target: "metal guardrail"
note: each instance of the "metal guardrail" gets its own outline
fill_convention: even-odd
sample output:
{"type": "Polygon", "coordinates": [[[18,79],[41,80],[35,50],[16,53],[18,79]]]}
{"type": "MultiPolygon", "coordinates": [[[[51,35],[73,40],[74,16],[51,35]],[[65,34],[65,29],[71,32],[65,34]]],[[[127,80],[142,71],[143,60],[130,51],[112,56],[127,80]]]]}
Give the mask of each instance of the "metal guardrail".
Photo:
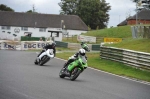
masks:
{"type": "Polygon", "coordinates": [[[100,49],[100,57],[103,59],[107,59],[123,63],[127,65],[132,66],[138,68],[140,68],[150,70],[150,53],[141,52],[129,50],[117,48],[111,47],[106,47],[102,46],[100,49]]]}
{"type": "Polygon", "coordinates": [[[134,38],[146,38],[150,39],[150,26],[147,26],[140,25],[136,26],[131,26],[132,36],[134,38]]]}

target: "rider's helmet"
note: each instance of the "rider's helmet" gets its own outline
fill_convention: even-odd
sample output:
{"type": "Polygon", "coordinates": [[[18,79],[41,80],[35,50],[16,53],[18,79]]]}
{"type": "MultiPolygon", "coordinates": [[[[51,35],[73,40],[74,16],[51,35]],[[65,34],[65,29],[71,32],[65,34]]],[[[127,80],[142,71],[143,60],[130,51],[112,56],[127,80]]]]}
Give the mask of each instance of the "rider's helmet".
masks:
{"type": "Polygon", "coordinates": [[[51,47],[55,47],[56,45],[56,43],[54,41],[51,45],[53,46],[51,47]]]}
{"type": "Polygon", "coordinates": [[[84,49],[80,49],[79,52],[80,55],[84,56],[85,54],[85,50],[84,49]]]}
{"type": "Polygon", "coordinates": [[[81,42],[81,46],[84,50],[89,52],[90,50],[88,46],[85,42],[81,42]]]}

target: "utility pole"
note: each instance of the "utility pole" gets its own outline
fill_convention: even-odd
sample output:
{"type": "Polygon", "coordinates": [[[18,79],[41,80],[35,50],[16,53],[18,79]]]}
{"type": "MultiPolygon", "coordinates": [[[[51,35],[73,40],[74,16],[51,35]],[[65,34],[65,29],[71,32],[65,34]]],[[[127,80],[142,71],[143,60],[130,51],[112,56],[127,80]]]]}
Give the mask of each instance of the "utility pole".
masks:
{"type": "Polygon", "coordinates": [[[136,3],[136,26],[138,22],[137,23],[138,17],[138,0],[136,3]]]}
{"type": "Polygon", "coordinates": [[[35,12],[35,8],[33,4],[33,14],[35,12]]]}

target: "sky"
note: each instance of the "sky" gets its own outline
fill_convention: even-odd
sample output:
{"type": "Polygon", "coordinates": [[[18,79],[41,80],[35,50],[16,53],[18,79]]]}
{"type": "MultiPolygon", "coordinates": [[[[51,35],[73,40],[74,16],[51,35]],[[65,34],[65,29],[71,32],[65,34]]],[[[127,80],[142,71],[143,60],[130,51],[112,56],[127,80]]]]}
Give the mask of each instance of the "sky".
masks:
{"type": "MultiPolygon", "coordinates": [[[[25,12],[33,9],[33,5],[34,7],[36,12],[40,13],[51,14],[59,14],[61,9],[59,5],[57,4],[62,1],[60,0],[0,0],[0,4],[4,4],[9,7],[15,10],[15,12],[25,12]]],[[[109,22],[108,23],[108,27],[112,27],[111,26],[115,27],[121,22],[125,20],[127,16],[131,15],[132,17],[135,13],[135,9],[136,7],[135,3],[134,3],[130,0],[106,0],[106,3],[109,3],[110,7],[111,5],[111,10],[108,12],[110,16],[109,22]]]]}

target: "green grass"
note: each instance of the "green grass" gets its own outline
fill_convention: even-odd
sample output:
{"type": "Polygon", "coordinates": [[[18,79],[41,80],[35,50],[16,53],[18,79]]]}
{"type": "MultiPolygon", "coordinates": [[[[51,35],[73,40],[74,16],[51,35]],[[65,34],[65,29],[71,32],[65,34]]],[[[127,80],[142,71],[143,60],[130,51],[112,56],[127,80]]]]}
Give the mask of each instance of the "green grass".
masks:
{"type": "Polygon", "coordinates": [[[64,51],[71,50],[75,50],[73,49],[61,47],[56,47],[56,51],[64,51]]]}
{"type": "Polygon", "coordinates": [[[138,51],[150,53],[150,39],[127,39],[129,40],[125,40],[119,43],[109,44],[107,44],[104,46],[108,46],[120,48],[133,50],[138,51]]]}
{"type": "MultiPolygon", "coordinates": [[[[139,69],[133,68],[129,66],[125,65],[124,64],[112,61],[103,59],[100,59],[99,53],[87,53],[88,61],[88,66],[94,68],[104,71],[119,75],[128,77],[135,78],[139,80],[149,81],[150,83],[150,72],[141,70],[139,69]]],[[[66,52],[62,53],[57,53],[56,57],[57,57],[67,60],[68,58],[69,57],[73,55],[75,53],[69,52],[66,52]]]]}
{"type": "Polygon", "coordinates": [[[118,27],[110,28],[98,30],[90,31],[86,33],[81,34],[84,35],[89,36],[102,37],[112,37],[116,38],[114,37],[119,38],[131,38],[132,37],[131,28],[130,26],[122,26],[118,27]]]}

